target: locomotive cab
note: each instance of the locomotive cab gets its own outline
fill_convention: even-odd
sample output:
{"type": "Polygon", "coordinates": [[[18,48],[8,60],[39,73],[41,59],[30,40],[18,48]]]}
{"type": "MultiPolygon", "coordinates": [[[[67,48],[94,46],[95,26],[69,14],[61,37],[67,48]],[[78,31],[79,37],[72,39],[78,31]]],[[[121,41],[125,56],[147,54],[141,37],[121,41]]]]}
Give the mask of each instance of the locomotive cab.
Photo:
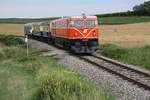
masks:
{"type": "Polygon", "coordinates": [[[71,50],[77,53],[92,53],[96,51],[98,47],[98,43],[99,31],[97,24],[97,18],[95,16],[91,16],[89,17],[74,17],[70,19],[69,24],[69,28],[68,26],[69,32],[69,34],[68,34],[71,40],[70,39],[71,50]]]}

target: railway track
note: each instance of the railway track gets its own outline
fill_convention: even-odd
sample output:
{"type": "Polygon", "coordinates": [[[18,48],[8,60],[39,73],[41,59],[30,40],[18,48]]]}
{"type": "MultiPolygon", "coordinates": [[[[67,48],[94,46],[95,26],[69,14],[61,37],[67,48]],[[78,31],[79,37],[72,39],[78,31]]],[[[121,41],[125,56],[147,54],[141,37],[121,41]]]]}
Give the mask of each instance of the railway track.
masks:
{"type": "Polygon", "coordinates": [[[111,73],[120,77],[123,79],[128,81],[131,82],[139,87],[141,87],[145,89],[146,90],[150,91],[150,74],[145,72],[140,71],[133,68],[131,68],[125,65],[118,63],[115,62],[111,60],[109,60],[103,57],[95,55],[92,55],[88,56],[76,56],[82,60],[86,61],[86,62],[101,68],[109,72],[110,73],[111,73]]]}

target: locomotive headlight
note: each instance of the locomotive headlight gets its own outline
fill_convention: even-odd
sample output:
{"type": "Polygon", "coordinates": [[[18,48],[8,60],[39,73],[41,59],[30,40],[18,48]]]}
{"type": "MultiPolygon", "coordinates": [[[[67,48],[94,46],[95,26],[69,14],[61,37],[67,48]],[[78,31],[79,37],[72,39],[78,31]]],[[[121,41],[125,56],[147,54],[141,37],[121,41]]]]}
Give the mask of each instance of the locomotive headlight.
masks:
{"type": "Polygon", "coordinates": [[[77,38],[78,34],[76,31],[74,35],[75,36],[76,36],[77,38]]]}
{"type": "Polygon", "coordinates": [[[96,31],[93,31],[93,36],[96,36],[96,31]]]}

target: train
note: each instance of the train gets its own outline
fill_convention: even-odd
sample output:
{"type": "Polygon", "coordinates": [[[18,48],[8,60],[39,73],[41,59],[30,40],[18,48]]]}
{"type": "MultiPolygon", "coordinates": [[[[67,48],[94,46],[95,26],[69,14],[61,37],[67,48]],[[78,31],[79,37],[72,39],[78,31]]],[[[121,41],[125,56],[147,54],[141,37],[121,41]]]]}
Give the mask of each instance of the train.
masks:
{"type": "Polygon", "coordinates": [[[57,46],[61,47],[75,53],[93,53],[98,49],[99,43],[99,38],[100,30],[98,26],[97,16],[68,16],[68,17],[64,17],[60,18],[50,21],[42,22],[38,22],[28,23],[24,25],[24,30],[25,36],[30,37],[34,37],[41,38],[48,41],[48,43],[52,43],[56,45],[57,46]]]}

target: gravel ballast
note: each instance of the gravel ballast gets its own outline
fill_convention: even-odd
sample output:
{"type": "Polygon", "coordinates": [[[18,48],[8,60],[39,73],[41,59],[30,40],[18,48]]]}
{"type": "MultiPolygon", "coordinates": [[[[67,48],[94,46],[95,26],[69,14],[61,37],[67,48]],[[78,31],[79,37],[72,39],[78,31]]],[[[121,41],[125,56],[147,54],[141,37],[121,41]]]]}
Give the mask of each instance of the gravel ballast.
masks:
{"type": "Polygon", "coordinates": [[[92,65],[85,62],[75,57],[68,55],[64,57],[62,58],[64,59],[60,59],[59,63],[64,64],[71,67],[72,69],[88,78],[89,79],[93,82],[99,87],[99,86],[107,89],[110,89],[115,96],[116,96],[117,100],[150,100],[150,91],[147,91],[134,85],[131,83],[116,76],[109,73],[104,70],[92,65]]]}
{"type": "Polygon", "coordinates": [[[77,72],[93,82],[97,87],[101,87],[111,91],[116,98],[118,100],[150,100],[150,91],[147,91],[127,81],[122,79],[117,76],[107,72],[107,71],[104,70],[90,64],[83,61],[76,57],[69,54],[65,51],[52,46],[46,44],[38,41],[33,40],[29,40],[29,43],[30,47],[36,48],[40,48],[47,49],[48,51],[48,53],[43,54],[47,56],[51,55],[55,55],[56,58],[59,58],[58,61],[59,64],[63,64],[67,66],[76,72],[77,72]]]}

